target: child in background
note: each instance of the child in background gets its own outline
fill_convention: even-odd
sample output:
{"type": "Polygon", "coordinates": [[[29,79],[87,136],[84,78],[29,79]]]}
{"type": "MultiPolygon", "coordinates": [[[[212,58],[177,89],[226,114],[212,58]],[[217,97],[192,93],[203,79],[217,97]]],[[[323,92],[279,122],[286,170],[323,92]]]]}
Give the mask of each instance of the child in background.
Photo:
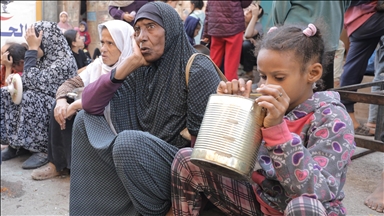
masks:
{"type": "Polygon", "coordinates": [[[58,22],[57,25],[62,31],[63,34],[66,30],[73,29],[73,28],[71,24],[69,24],[68,19],[68,13],[66,11],[62,11],[59,16],[60,22],[59,20],[59,24],[58,22]]]}
{"type": "Polygon", "coordinates": [[[88,30],[87,23],[85,21],[81,21],[79,26],[79,30],[80,36],[83,40],[84,42],[84,47],[88,52],[88,46],[91,42],[91,38],[89,32],[88,34],[88,30]]]}
{"type": "Polygon", "coordinates": [[[87,65],[91,63],[85,53],[83,52],[84,42],[80,37],[80,35],[78,31],[72,29],[65,31],[64,35],[67,41],[69,46],[71,47],[72,53],[75,58],[78,70],[78,73],[82,72],[86,67],[87,65]]]}
{"type": "MultiPolygon", "coordinates": [[[[344,196],[343,189],[346,179],[347,167],[355,149],[353,124],[338,94],[332,91],[316,92],[323,72],[324,41],[319,31],[313,24],[309,24],[307,28],[292,26],[273,27],[271,32],[263,36],[258,53],[257,65],[262,85],[256,90],[263,95],[256,99],[257,104],[266,109],[267,113],[264,119],[262,131],[263,141],[258,154],[257,160],[261,168],[251,174],[253,182],[238,181],[206,171],[191,163],[190,159],[192,148],[182,148],[176,155],[172,165],[172,206],[174,215],[198,214],[201,205],[202,193],[226,215],[347,215],[346,210],[342,203],[344,196]]],[[[249,97],[252,82],[241,79],[226,83],[222,81],[217,88],[217,94],[233,94],[249,97]]]]}
{"type": "Polygon", "coordinates": [[[1,87],[5,86],[7,85],[6,81],[9,75],[15,73],[19,73],[17,74],[22,75],[24,65],[24,61],[25,53],[28,49],[28,45],[24,43],[23,44],[15,43],[7,43],[2,47],[1,52],[1,87]]]}
{"type": "Polygon", "coordinates": [[[201,26],[199,18],[196,18],[192,16],[188,16],[184,23],[184,27],[187,37],[189,41],[192,46],[196,44],[195,43],[194,36],[195,38],[198,34],[201,28],[201,26]]]}

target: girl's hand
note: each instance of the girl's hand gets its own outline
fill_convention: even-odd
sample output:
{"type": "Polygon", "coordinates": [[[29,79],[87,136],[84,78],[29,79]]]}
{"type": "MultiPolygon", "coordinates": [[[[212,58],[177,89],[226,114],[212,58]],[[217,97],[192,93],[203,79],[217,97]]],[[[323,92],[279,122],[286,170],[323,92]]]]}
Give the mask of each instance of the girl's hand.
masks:
{"type": "Polygon", "coordinates": [[[287,110],[289,105],[290,99],[281,86],[277,85],[265,85],[263,84],[255,90],[263,95],[259,97],[255,100],[257,101],[258,105],[267,109],[267,113],[264,119],[263,126],[266,128],[278,125],[278,124],[282,123],[285,114],[287,110]]]}
{"type": "Polygon", "coordinates": [[[257,17],[261,14],[262,10],[259,6],[258,4],[253,4],[251,8],[252,14],[252,16],[256,16],[257,17]]]}
{"type": "Polygon", "coordinates": [[[7,85],[10,85],[12,81],[14,74],[12,73],[7,76],[5,81],[7,85]]]}
{"type": "Polygon", "coordinates": [[[42,39],[43,35],[43,31],[40,31],[39,33],[39,37],[36,37],[34,25],[30,25],[32,26],[28,28],[26,32],[25,38],[28,44],[29,48],[29,50],[38,50],[38,49],[40,46],[42,39]]]}
{"type": "Polygon", "coordinates": [[[66,122],[65,118],[67,114],[67,109],[69,105],[66,100],[65,98],[61,98],[63,99],[59,99],[56,101],[56,105],[54,109],[54,115],[55,119],[58,123],[60,126],[61,130],[64,130],[65,128],[65,122],[66,122]]]}
{"type": "Polygon", "coordinates": [[[6,68],[11,67],[12,67],[13,61],[13,60],[12,56],[9,56],[9,52],[7,51],[1,55],[1,65],[4,65],[6,68]],[[8,61],[8,55],[10,59],[8,61]]]}
{"type": "Polygon", "coordinates": [[[227,82],[221,81],[218,86],[217,89],[217,94],[225,94],[240,95],[248,98],[250,94],[251,90],[252,82],[253,81],[249,80],[245,83],[244,79],[240,78],[239,80],[233,79],[232,82],[228,81],[227,82]]]}

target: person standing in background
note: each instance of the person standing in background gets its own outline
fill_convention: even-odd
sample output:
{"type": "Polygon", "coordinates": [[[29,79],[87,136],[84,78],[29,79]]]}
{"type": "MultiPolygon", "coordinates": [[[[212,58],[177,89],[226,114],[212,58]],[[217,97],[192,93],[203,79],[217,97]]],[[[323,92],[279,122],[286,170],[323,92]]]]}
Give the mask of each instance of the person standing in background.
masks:
{"type": "Polygon", "coordinates": [[[190,5],[191,13],[188,15],[197,18],[200,20],[200,25],[201,27],[198,33],[194,38],[195,42],[195,45],[197,45],[201,43],[201,38],[203,31],[202,25],[203,26],[204,26],[205,16],[205,14],[203,10],[202,9],[204,6],[204,2],[201,0],[192,0],[191,2],[190,0],[190,5]]]}
{"type": "Polygon", "coordinates": [[[68,13],[66,11],[63,11],[59,14],[59,18],[60,20],[57,25],[62,31],[64,33],[66,30],[73,29],[72,25],[70,23],[69,25],[68,18],[68,13]]]}
{"type": "Polygon", "coordinates": [[[142,6],[148,2],[152,1],[150,0],[136,0],[132,1],[110,1],[109,4],[108,8],[110,16],[112,16],[114,19],[126,21],[127,22],[132,26],[135,18],[136,13],[142,6]]]}
{"type": "Polygon", "coordinates": [[[306,25],[309,23],[317,23],[321,22],[321,25],[325,25],[326,32],[324,32],[324,41],[330,46],[326,46],[326,59],[328,61],[323,64],[324,68],[323,78],[324,84],[324,89],[330,89],[334,87],[333,58],[334,60],[335,52],[338,47],[340,35],[343,27],[344,13],[349,6],[351,1],[350,0],[332,1],[306,1],[295,0],[291,1],[274,1],[272,7],[272,20],[273,25],[301,24],[306,25]]]}
{"type": "MultiPolygon", "coordinates": [[[[353,1],[350,8],[346,11],[344,25],[348,35],[350,43],[350,47],[346,57],[346,60],[344,66],[344,71],[340,79],[340,86],[342,87],[361,83],[365,73],[369,59],[374,52],[376,47],[379,42],[382,35],[384,35],[384,12],[377,10],[378,0],[373,0],[371,1],[353,1]]],[[[354,114],[354,102],[346,101],[342,101],[352,119],[355,130],[355,134],[360,135],[370,135],[370,128],[360,124],[354,114]]]]}
{"type": "Polygon", "coordinates": [[[245,22],[243,8],[247,8],[252,2],[251,0],[247,1],[246,0],[240,1],[214,1],[212,0],[207,2],[206,17],[204,25],[203,40],[206,43],[210,42],[210,51],[212,59],[218,67],[222,67],[223,58],[224,56],[224,71],[226,78],[230,81],[238,78],[237,72],[240,61],[241,52],[242,48],[243,36],[245,28],[245,22]]]}

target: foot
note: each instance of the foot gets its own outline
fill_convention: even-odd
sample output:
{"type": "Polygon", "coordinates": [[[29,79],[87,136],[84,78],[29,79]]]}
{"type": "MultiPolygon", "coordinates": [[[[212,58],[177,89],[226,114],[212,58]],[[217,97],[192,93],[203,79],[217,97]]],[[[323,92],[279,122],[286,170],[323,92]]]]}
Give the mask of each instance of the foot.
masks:
{"type": "Polygon", "coordinates": [[[23,148],[16,149],[11,147],[10,145],[3,150],[1,152],[1,157],[2,161],[6,161],[16,157],[19,156],[26,154],[30,151],[26,150],[23,148]]]}
{"type": "Polygon", "coordinates": [[[43,180],[51,178],[64,174],[68,173],[64,171],[59,172],[57,171],[55,166],[53,163],[49,162],[49,163],[39,168],[32,171],[31,175],[32,179],[37,180],[43,180]]]}
{"type": "Polygon", "coordinates": [[[45,153],[33,153],[32,156],[31,156],[22,164],[22,168],[25,169],[34,169],[42,166],[48,163],[48,155],[45,153]]]}
{"type": "Polygon", "coordinates": [[[364,203],[366,205],[373,210],[375,210],[378,212],[383,213],[384,211],[384,170],[382,174],[382,179],[378,186],[374,191],[374,192],[367,197],[364,203]]]}

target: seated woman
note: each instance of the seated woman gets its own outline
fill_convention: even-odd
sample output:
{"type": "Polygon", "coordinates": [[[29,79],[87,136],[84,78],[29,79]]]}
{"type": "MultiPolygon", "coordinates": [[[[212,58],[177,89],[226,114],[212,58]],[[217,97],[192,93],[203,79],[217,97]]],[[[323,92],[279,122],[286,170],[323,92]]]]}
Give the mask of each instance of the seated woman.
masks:
{"type": "Polygon", "coordinates": [[[17,105],[12,102],[10,95],[5,88],[1,88],[1,131],[1,143],[10,145],[6,149],[1,152],[3,162],[29,152],[34,153],[21,166],[25,169],[33,169],[42,166],[48,162],[47,157],[48,130],[49,124],[49,111],[51,110],[57,88],[66,80],[76,75],[77,69],[75,60],[68,45],[61,31],[54,22],[43,21],[33,24],[26,32],[26,40],[29,47],[25,54],[23,75],[22,76],[23,92],[21,104],[17,105]]]}
{"type": "Polygon", "coordinates": [[[78,70],[78,73],[81,73],[86,67],[90,62],[89,62],[87,57],[83,50],[82,49],[84,46],[84,42],[80,37],[80,35],[78,31],[71,29],[66,31],[65,31],[64,35],[67,41],[69,46],[71,47],[72,53],[75,58],[78,70]]]}
{"type": "MultiPolygon", "coordinates": [[[[87,66],[85,70],[77,76],[66,81],[59,87],[56,96],[56,100],[50,113],[50,125],[48,145],[48,157],[49,163],[32,172],[31,177],[36,180],[41,180],[51,178],[65,172],[65,169],[71,169],[72,126],[74,121],[74,116],[78,110],[82,109],[81,99],[69,104],[67,98],[67,94],[74,91],[75,89],[84,87],[98,79],[102,74],[106,74],[123,63],[125,59],[132,54],[132,36],[134,32],[132,26],[123,21],[117,20],[112,20],[98,25],[101,44],[101,50],[104,56],[102,58],[98,58],[93,62],[87,66]]],[[[67,29],[66,33],[72,31],[67,29]]]]}
{"type": "Polygon", "coordinates": [[[165,215],[171,208],[170,174],[173,157],[179,149],[191,145],[191,141],[184,139],[179,133],[187,127],[194,141],[199,130],[209,96],[215,92],[220,79],[212,62],[207,57],[200,55],[195,58],[190,71],[188,87],[186,85],[185,69],[190,56],[197,51],[189,44],[184,31],[183,23],[175,10],[164,2],[152,2],[145,5],[137,12],[134,24],[134,53],[126,59],[116,68],[84,88],[82,100],[84,111],[80,111],[76,117],[73,130],[73,136],[70,197],[70,215],[156,215],[165,215]],[[104,108],[110,103],[111,119],[103,118],[104,108]]]}
{"type": "Polygon", "coordinates": [[[24,67],[24,63],[25,53],[28,49],[28,45],[24,43],[23,44],[15,43],[7,43],[2,47],[1,54],[1,87],[5,86],[7,85],[6,80],[9,75],[13,73],[17,73],[21,76],[24,67]]]}
{"type": "MultiPolygon", "coordinates": [[[[192,148],[181,149],[176,155],[172,165],[172,205],[174,215],[198,215],[201,206],[202,194],[227,215],[309,215],[313,216],[336,215],[346,215],[346,210],[342,203],[345,196],[343,190],[347,172],[347,168],[355,149],[353,124],[344,106],[340,101],[340,96],[337,92],[329,91],[322,92],[316,90],[321,87],[317,83],[321,78],[323,70],[322,64],[324,57],[324,42],[320,32],[312,23],[307,28],[300,26],[282,26],[264,36],[261,42],[257,63],[262,85],[256,90],[263,95],[256,99],[256,103],[267,110],[261,131],[263,141],[258,152],[257,161],[261,168],[251,174],[252,181],[239,181],[207,171],[195,165],[191,161],[192,148]]],[[[233,94],[249,97],[252,82],[240,79],[227,83],[221,82],[216,91],[220,94],[233,94]]]]}
{"type": "Polygon", "coordinates": [[[259,4],[252,3],[248,8],[244,9],[244,11],[246,26],[242,48],[240,63],[243,67],[243,71],[245,72],[245,78],[253,81],[258,83],[258,80],[254,80],[253,69],[254,65],[256,65],[256,59],[254,51],[256,46],[259,39],[263,33],[262,25],[258,20],[263,16],[264,12],[263,8],[259,4]]]}
{"type": "Polygon", "coordinates": [[[195,45],[195,41],[194,36],[195,38],[198,34],[201,28],[201,26],[199,18],[196,18],[192,16],[188,16],[184,23],[184,26],[187,37],[189,41],[192,46],[195,45]]]}

